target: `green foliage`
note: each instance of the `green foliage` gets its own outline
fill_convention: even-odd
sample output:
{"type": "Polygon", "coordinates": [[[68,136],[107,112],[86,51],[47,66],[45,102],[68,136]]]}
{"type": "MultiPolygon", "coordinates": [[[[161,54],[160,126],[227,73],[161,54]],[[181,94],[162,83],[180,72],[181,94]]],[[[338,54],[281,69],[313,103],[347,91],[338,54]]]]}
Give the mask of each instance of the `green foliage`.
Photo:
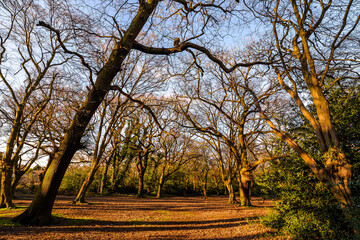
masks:
{"type": "Polygon", "coordinates": [[[81,187],[82,184],[86,176],[88,171],[88,167],[80,167],[73,166],[69,167],[62,181],[61,185],[59,189],[59,194],[68,195],[76,195],[81,187]]]}
{"type": "MultiPolygon", "coordinates": [[[[280,162],[274,162],[257,180],[262,194],[267,197],[281,199],[275,208],[274,212],[263,219],[265,225],[286,233],[297,239],[352,239],[353,229],[360,230],[359,221],[360,212],[358,207],[360,202],[360,97],[360,86],[352,81],[341,85],[335,86],[328,91],[326,96],[329,103],[333,122],[340,140],[342,149],[353,166],[353,177],[350,184],[353,199],[355,203],[352,209],[341,210],[328,188],[317,179],[312,172],[297,155],[292,152],[290,148],[277,140],[273,141],[278,154],[290,155],[280,162]]],[[[322,159],[317,147],[316,137],[308,121],[302,118],[295,117],[286,119],[288,128],[295,140],[322,165],[322,159]]],[[[316,115],[313,105],[307,107],[316,115]]]]}
{"type": "MultiPolygon", "coordinates": [[[[60,187],[59,190],[59,194],[66,195],[76,195],[80,189],[86,177],[90,170],[90,166],[74,166],[76,165],[69,167],[64,177],[60,187]]],[[[89,193],[97,193],[98,191],[98,186],[100,186],[101,176],[101,171],[97,171],[94,177],[94,179],[87,191],[89,193]]]]}
{"type": "Polygon", "coordinates": [[[344,86],[332,88],[328,95],[328,98],[332,115],[332,119],[338,134],[343,149],[346,154],[347,158],[353,166],[353,176],[357,176],[360,175],[360,107],[360,85],[358,84],[354,86],[348,86],[346,92],[343,88],[344,86]]]}
{"type": "Polygon", "coordinates": [[[12,220],[8,218],[4,218],[4,219],[0,217],[0,226],[8,226],[12,227],[17,226],[21,226],[21,224],[13,222],[12,220]]]}
{"type": "Polygon", "coordinates": [[[318,238],[325,239],[350,239],[353,230],[349,227],[350,224],[345,218],[341,210],[332,196],[328,188],[318,181],[307,166],[298,157],[294,156],[274,164],[263,175],[258,178],[258,183],[262,188],[262,192],[265,196],[274,197],[281,199],[275,206],[274,212],[263,218],[262,220],[265,225],[290,235],[295,239],[314,239],[318,238]]]}

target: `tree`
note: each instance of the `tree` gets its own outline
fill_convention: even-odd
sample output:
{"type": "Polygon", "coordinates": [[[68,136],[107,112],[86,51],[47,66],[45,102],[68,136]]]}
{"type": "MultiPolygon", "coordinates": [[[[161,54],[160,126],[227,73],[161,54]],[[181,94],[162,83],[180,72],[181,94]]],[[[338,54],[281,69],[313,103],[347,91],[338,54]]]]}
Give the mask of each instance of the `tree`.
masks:
{"type": "Polygon", "coordinates": [[[143,198],[145,193],[144,188],[144,177],[147,170],[148,165],[149,161],[152,156],[157,150],[154,143],[159,140],[157,139],[161,133],[161,131],[156,124],[152,117],[151,117],[146,114],[141,116],[136,116],[133,123],[134,127],[134,134],[135,140],[130,146],[135,153],[136,163],[136,167],[138,175],[138,189],[137,198],[143,198]]]}
{"type": "Polygon", "coordinates": [[[120,41],[117,41],[112,52],[109,56],[107,63],[102,68],[98,74],[96,81],[88,93],[84,102],[77,112],[62,141],[56,154],[47,171],[41,184],[40,189],[36,194],[34,200],[26,211],[13,220],[21,223],[45,225],[51,223],[51,211],[59,186],[67,168],[73,156],[80,146],[80,141],[91,118],[109,90],[110,90],[112,81],[121,68],[121,65],[131,49],[135,39],[156,7],[159,2],[155,1],[153,2],[142,2],[139,6],[139,10],[128,28],[123,35],[120,41]]]}
{"type": "Polygon", "coordinates": [[[94,179],[95,174],[101,164],[103,159],[112,157],[120,144],[119,140],[110,141],[115,138],[111,137],[117,132],[121,132],[124,126],[124,122],[122,118],[124,118],[127,114],[126,108],[128,108],[128,100],[122,99],[117,95],[113,96],[109,96],[103,103],[101,108],[100,108],[98,128],[94,132],[94,147],[92,155],[91,166],[89,171],[73,203],[85,203],[85,195],[87,190],[92,183],[94,179]]]}
{"type": "MultiPolygon", "coordinates": [[[[271,23],[268,35],[270,40],[268,49],[262,49],[264,54],[267,50],[271,55],[273,75],[296,104],[301,115],[310,123],[312,130],[315,134],[317,143],[317,150],[313,153],[309,149],[305,149],[288,134],[283,132],[279,128],[261,108],[261,104],[257,103],[263,117],[276,135],[288,143],[300,156],[305,163],[312,171],[318,180],[328,187],[348,218],[352,218],[349,209],[356,207],[353,202],[351,191],[349,185],[352,174],[351,159],[347,159],[339,134],[339,130],[334,126],[329,100],[325,94],[339,82],[345,82],[351,79],[359,79],[358,71],[359,63],[357,59],[358,51],[354,47],[358,38],[356,31],[360,18],[357,8],[357,1],[339,1],[335,2],[311,1],[278,1],[244,1],[253,15],[265,23],[271,23]],[[315,109],[314,113],[309,110],[309,102],[315,109]]],[[[256,99],[256,93],[253,93],[254,99],[256,99]]]]}
{"type": "MultiPolygon", "coordinates": [[[[238,177],[240,196],[240,204],[243,206],[250,206],[252,175],[257,166],[266,160],[271,159],[266,156],[259,158],[254,154],[249,155],[249,152],[253,153],[250,149],[251,145],[255,142],[258,136],[267,132],[261,119],[258,118],[255,102],[252,97],[251,93],[248,89],[248,85],[256,86],[256,82],[252,81],[254,75],[259,73],[250,67],[244,71],[239,70],[229,74],[225,74],[220,70],[214,69],[208,73],[206,77],[198,76],[193,80],[194,84],[190,87],[186,86],[181,89],[189,89],[186,93],[188,100],[182,101],[184,106],[180,107],[181,111],[187,119],[191,127],[202,133],[213,136],[206,137],[212,139],[210,144],[216,151],[222,167],[222,174],[224,174],[224,158],[222,157],[220,140],[229,148],[229,167],[235,164],[235,170],[229,169],[229,173],[226,185],[231,197],[232,193],[231,186],[232,178],[238,177]]],[[[258,97],[258,100],[264,102],[273,94],[277,92],[276,84],[269,84],[258,97]]],[[[230,203],[236,199],[229,199],[230,203]]],[[[188,77],[186,83],[190,82],[188,77]]]]}
{"type": "MultiPolygon", "coordinates": [[[[262,186],[262,192],[271,197],[275,197],[281,199],[275,208],[274,212],[264,219],[264,223],[280,231],[286,232],[295,238],[307,239],[311,238],[342,239],[352,239],[352,233],[351,226],[358,229],[359,225],[358,221],[350,222],[344,216],[335,199],[326,186],[317,180],[315,176],[298,155],[285,143],[276,138],[271,139],[274,143],[272,150],[288,156],[279,161],[272,162],[260,175],[258,183],[262,186]]],[[[338,85],[326,94],[329,101],[330,109],[334,110],[332,115],[334,124],[339,132],[339,139],[345,139],[344,149],[351,145],[350,149],[355,150],[354,152],[347,152],[352,158],[354,168],[352,185],[350,185],[355,203],[359,198],[359,193],[357,189],[359,186],[357,167],[359,159],[355,149],[359,149],[360,144],[355,136],[360,133],[357,127],[359,110],[358,106],[360,102],[359,96],[357,92],[359,88],[358,84],[351,83],[350,85],[338,85]]],[[[309,151],[317,152],[316,145],[316,137],[310,125],[305,118],[294,114],[294,118],[290,118],[285,114],[288,131],[292,133],[293,138],[309,151]]],[[[296,111],[296,106],[294,106],[288,111],[296,111]]],[[[310,111],[316,111],[313,107],[309,106],[310,111]]]]}
{"type": "MultiPolygon", "coordinates": [[[[7,31],[2,32],[0,38],[0,61],[1,67],[0,72],[1,84],[6,90],[3,91],[5,104],[0,111],[5,117],[9,129],[8,138],[5,151],[1,161],[1,168],[2,172],[1,183],[1,194],[0,207],[13,207],[12,199],[17,184],[22,175],[29,170],[31,166],[38,157],[41,146],[45,136],[39,136],[36,138],[31,134],[34,126],[52,98],[53,90],[55,82],[61,79],[61,71],[58,67],[67,61],[58,54],[60,44],[56,42],[56,37],[52,34],[47,33],[42,30],[36,28],[36,19],[44,17],[43,13],[47,10],[49,6],[41,6],[37,5],[33,2],[23,1],[13,1],[11,2],[1,2],[0,7],[3,14],[1,24],[7,31]],[[35,154],[26,162],[21,156],[31,152],[35,154]],[[13,65],[19,65],[19,69],[14,72],[13,65]]],[[[48,20],[51,20],[57,17],[55,13],[51,13],[48,20]]]]}
{"type": "Polygon", "coordinates": [[[180,170],[181,167],[193,159],[199,157],[199,154],[196,153],[194,144],[190,136],[186,136],[185,134],[177,136],[166,134],[162,134],[160,138],[160,147],[158,151],[161,157],[160,160],[161,162],[159,167],[160,169],[160,174],[158,182],[158,188],[156,197],[159,198],[162,196],[162,190],[164,185],[169,178],[175,173],[180,170]]]}
{"type": "MultiPolygon", "coordinates": [[[[260,63],[238,63],[229,68],[207,49],[203,46],[190,42],[203,36],[206,29],[210,28],[215,19],[212,15],[215,11],[208,12],[212,9],[218,10],[223,17],[231,11],[234,5],[223,2],[217,3],[210,1],[205,3],[201,2],[197,3],[183,1],[181,0],[167,2],[173,11],[159,19],[151,18],[160,1],[154,0],[145,1],[141,0],[138,4],[124,4],[119,7],[114,1],[106,5],[110,13],[116,14],[105,19],[109,14],[100,14],[98,21],[93,21],[89,16],[85,17],[88,22],[97,23],[93,26],[105,25],[93,31],[83,24],[73,30],[81,36],[90,36],[96,39],[108,39],[109,50],[105,55],[100,69],[96,69],[96,80],[93,82],[93,69],[87,62],[83,55],[78,52],[84,50],[80,48],[76,51],[67,48],[62,39],[61,32],[50,24],[42,21],[38,24],[56,34],[57,38],[64,52],[75,56],[80,59],[84,66],[88,70],[90,86],[86,98],[74,116],[73,120],[65,134],[53,159],[45,175],[39,190],[36,194],[32,203],[24,213],[13,219],[14,221],[25,224],[51,224],[51,211],[58,188],[71,159],[80,146],[82,136],[91,118],[102,101],[110,90],[116,90],[127,96],[120,86],[112,86],[112,81],[119,72],[126,72],[121,66],[132,49],[155,55],[168,55],[186,51],[192,54],[191,48],[204,54],[228,72],[240,66],[248,66],[260,63]],[[164,35],[158,37],[159,43],[164,39],[166,29],[167,21],[175,18],[182,18],[181,24],[199,24],[204,26],[197,28],[193,28],[189,31],[174,31],[174,35],[182,34],[181,39],[174,38],[175,45],[169,48],[157,47],[160,43],[152,46],[146,46],[141,39],[149,39],[157,30],[152,28],[157,26],[164,35]],[[129,16],[132,22],[119,25],[118,19],[124,20],[124,16],[129,16]],[[148,24],[150,20],[154,22],[158,20],[160,24],[148,24]],[[104,31],[106,32],[110,27],[110,33],[100,34],[104,31]],[[121,30],[122,25],[127,30],[121,30]]],[[[100,12],[97,7],[94,15],[100,12]]],[[[90,44],[89,49],[97,48],[90,44]]],[[[78,23],[71,19],[74,26],[78,23]]],[[[140,103],[146,110],[151,110],[140,103]]],[[[163,44],[169,44],[169,41],[164,41],[163,44]]],[[[86,46],[87,41],[81,42],[86,46]]],[[[66,8],[71,10],[74,8],[66,8]]]]}

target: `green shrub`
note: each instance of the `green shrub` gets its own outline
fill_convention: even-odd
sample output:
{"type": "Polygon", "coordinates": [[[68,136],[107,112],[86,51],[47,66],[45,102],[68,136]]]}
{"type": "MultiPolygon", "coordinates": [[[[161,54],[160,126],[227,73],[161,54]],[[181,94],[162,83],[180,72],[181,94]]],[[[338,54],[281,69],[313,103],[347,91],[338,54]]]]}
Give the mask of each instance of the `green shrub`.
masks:
{"type": "Polygon", "coordinates": [[[279,163],[274,163],[268,171],[258,178],[258,184],[262,187],[261,191],[269,197],[282,199],[276,205],[273,212],[266,216],[262,220],[265,225],[287,234],[296,239],[351,239],[353,232],[352,227],[356,227],[357,222],[355,209],[352,209],[351,215],[356,217],[353,219],[346,219],[342,211],[328,189],[316,179],[312,172],[301,160],[296,157],[292,157],[279,163]]]}
{"type": "Polygon", "coordinates": [[[59,189],[59,194],[68,195],[76,195],[80,189],[83,182],[88,172],[89,168],[89,167],[70,166],[67,171],[62,181],[61,185],[59,189]]]}

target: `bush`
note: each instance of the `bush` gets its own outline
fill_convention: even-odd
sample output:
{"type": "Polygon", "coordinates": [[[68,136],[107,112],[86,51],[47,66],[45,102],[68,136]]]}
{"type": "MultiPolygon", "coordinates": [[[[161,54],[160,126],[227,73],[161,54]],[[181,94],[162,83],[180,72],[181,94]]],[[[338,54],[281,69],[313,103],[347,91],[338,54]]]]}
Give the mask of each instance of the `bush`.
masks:
{"type": "Polygon", "coordinates": [[[84,181],[89,169],[89,167],[70,166],[67,170],[67,171],[62,181],[61,185],[59,189],[59,194],[68,195],[76,195],[80,189],[83,182],[84,181]]]}
{"type": "MultiPolygon", "coordinates": [[[[296,239],[351,239],[353,232],[352,227],[356,227],[357,219],[350,220],[345,218],[342,211],[328,189],[317,180],[309,168],[298,157],[293,157],[278,163],[274,163],[268,171],[258,178],[258,183],[261,187],[262,193],[269,197],[276,197],[281,199],[276,205],[274,211],[262,219],[265,225],[287,234],[296,239]]],[[[355,210],[353,208],[351,215],[356,216],[355,210]]]]}

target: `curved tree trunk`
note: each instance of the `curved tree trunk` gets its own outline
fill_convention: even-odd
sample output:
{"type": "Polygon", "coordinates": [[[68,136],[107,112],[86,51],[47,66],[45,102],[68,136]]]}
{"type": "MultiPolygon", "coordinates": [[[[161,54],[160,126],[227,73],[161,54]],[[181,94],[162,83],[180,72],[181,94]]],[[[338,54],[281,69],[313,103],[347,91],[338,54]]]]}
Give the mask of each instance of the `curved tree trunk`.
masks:
{"type": "Polygon", "coordinates": [[[16,200],[15,193],[16,189],[21,178],[25,173],[24,171],[15,171],[14,177],[13,177],[11,185],[12,190],[12,194],[13,198],[15,198],[16,200]]]}
{"type": "Polygon", "coordinates": [[[80,146],[80,141],[90,120],[110,89],[112,81],[120,70],[124,60],[130,51],[135,40],[141,30],[146,23],[149,17],[157,6],[158,1],[154,1],[149,3],[141,1],[137,14],[132,21],[129,27],[124,34],[120,41],[116,43],[108,60],[97,76],[95,85],[88,93],[85,101],[75,114],[74,118],[61,143],[59,148],[46,173],[40,187],[35,196],[32,202],[25,212],[14,218],[13,221],[23,224],[36,225],[49,225],[52,221],[51,213],[56,196],[63,177],[72,158],[80,146]]]}

